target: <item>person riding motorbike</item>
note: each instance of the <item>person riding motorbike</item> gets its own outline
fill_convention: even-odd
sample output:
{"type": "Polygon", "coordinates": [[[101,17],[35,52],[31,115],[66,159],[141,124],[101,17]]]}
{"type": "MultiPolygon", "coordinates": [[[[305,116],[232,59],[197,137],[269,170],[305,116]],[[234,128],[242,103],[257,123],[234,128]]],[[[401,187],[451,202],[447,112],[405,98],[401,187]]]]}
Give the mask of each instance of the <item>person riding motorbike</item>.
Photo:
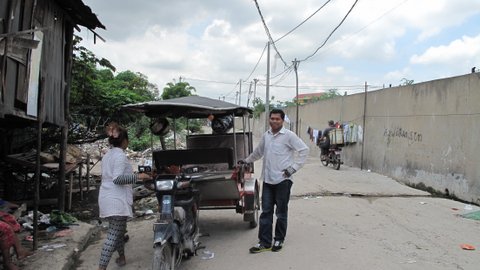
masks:
{"type": "Polygon", "coordinates": [[[320,144],[319,142],[319,146],[321,150],[321,160],[325,160],[327,153],[328,155],[328,150],[330,146],[330,142],[329,133],[330,131],[335,129],[335,124],[333,120],[329,120],[328,123],[328,127],[324,129],[320,138],[319,137],[320,144]]]}

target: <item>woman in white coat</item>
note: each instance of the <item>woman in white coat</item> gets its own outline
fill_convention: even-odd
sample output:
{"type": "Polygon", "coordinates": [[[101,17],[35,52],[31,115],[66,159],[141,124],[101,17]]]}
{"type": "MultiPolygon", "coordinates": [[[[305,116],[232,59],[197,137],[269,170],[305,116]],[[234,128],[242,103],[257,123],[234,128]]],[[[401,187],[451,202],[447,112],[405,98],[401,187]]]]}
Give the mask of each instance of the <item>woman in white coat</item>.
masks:
{"type": "Polygon", "coordinates": [[[116,263],[121,266],[126,264],[124,248],[124,235],[126,231],[127,218],[132,216],[133,192],[132,185],[138,181],[151,179],[150,175],[144,173],[134,174],[132,167],[124,151],[127,147],[129,142],[127,130],[115,123],[111,123],[107,128],[107,132],[108,138],[111,148],[102,159],[102,180],[100,188],[98,201],[100,218],[104,218],[108,221],[109,225],[107,233],[107,238],[101,252],[99,266],[99,270],[106,269],[113,253],[117,251],[120,256],[116,259],[116,263]]]}

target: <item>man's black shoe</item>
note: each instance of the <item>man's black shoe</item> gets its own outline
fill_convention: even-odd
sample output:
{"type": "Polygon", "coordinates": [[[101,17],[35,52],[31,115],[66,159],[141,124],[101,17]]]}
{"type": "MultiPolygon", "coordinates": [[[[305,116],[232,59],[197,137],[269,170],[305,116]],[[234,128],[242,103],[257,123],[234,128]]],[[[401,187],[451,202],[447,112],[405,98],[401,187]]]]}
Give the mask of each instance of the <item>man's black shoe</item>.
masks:
{"type": "Polygon", "coordinates": [[[275,241],[273,247],[272,246],[271,251],[276,252],[277,252],[281,250],[283,246],[283,242],[281,241],[275,241]]]}
{"type": "Polygon", "coordinates": [[[259,253],[272,250],[272,248],[271,247],[267,247],[261,244],[258,244],[253,247],[249,249],[250,253],[259,253]]]}

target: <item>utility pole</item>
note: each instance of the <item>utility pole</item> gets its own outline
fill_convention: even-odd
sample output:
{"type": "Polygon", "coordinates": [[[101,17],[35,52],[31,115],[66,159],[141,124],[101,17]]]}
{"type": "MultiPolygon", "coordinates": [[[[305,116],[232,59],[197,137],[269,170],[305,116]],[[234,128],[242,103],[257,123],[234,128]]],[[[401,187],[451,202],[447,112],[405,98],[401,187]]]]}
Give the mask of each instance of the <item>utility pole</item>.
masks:
{"type": "Polygon", "coordinates": [[[239,91],[236,91],[235,101],[235,105],[236,103],[238,106],[238,101],[239,91]]]}
{"type": "Polygon", "coordinates": [[[298,89],[298,66],[299,60],[298,62],[296,58],[295,59],[293,62],[296,79],[296,117],[295,128],[295,132],[298,137],[299,134],[298,130],[299,122],[299,101],[298,94],[299,96],[298,89]]]}
{"type": "Polygon", "coordinates": [[[239,100],[238,105],[241,106],[241,101],[242,87],[242,81],[240,78],[239,83],[239,100]]]}
{"type": "Polygon", "coordinates": [[[364,154],[365,136],[365,132],[366,126],[365,128],[366,122],[366,115],[367,97],[367,86],[368,88],[367,82],[365,82],[365,86],[364,101],[364,105],[363,120],[362,139],[361,159],[361,166],[360,164],[361,170],[363,170],[364,164],[364,154]]]}
{"type": "Polygon", "coordinates": [[[252,93],[252,82],[250,82],[250,84],[248,92],[247,103],[246,107],[248,108],[250,99],[251,99],[252,93]]]}
{"type": "Polygon", "coordinates": [[[253,100],[257,99],[256,98],[256,88],[258,80],[258,79],[255,78],[254,81],[254,89],[253,100]]]}
{"type": "Polygon", "coordinates": [[[269,112],[269,107],[270,103],[269,98],[270,76],[270,41],[268,41],[267,44],[267,68],[266,87],[266,92],[265,111],[265,131],[268,130],[269,116],[268,118],[269,112]]]}

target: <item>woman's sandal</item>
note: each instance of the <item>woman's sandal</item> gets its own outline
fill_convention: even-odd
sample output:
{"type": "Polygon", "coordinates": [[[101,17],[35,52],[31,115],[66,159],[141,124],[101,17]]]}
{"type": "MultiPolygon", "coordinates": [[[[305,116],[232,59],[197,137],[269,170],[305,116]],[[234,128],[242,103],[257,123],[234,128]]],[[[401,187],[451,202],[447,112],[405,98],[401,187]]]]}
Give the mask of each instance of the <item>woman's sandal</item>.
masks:
{"type": "Polygon", "coordinates": [[[116,260],[115,261],[118,266],[125,266],[126,265],[126,261],[124,260],[120,260],[120,258],[116,258],[116,260]]]}

